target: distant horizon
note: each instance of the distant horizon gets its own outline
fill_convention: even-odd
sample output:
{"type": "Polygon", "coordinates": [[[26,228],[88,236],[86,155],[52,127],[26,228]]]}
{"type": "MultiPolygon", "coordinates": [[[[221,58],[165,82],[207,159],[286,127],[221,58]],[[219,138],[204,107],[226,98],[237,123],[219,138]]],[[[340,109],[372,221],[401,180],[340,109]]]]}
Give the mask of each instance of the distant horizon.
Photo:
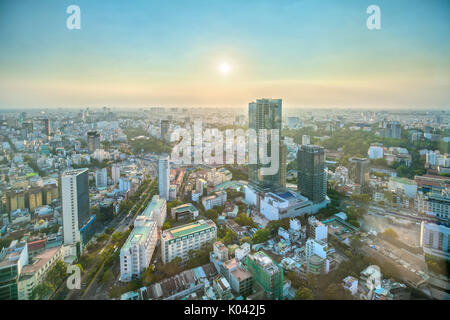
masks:
{"type": "MultiPolygon", "coordinates": [[[[18,108],[8,107],[6,108],[0,107],[0,112],[16,112],[29,110],[34,111],[56,110],[61,109],[77,111],[81,110],[85,110],[88,108],[91,110],[100,111],[105,107],[113,111],[144,110],[149,110],[153,108],[172,109],[188,109],[192,110],[199,109],[208,109],[212,111],[216,109],[220,109],[225,107],[211,107],[189,106],[138,106],[134,107],[132,106],[128,107],[108,106],[95,106],[73,107],[53,106],[51,107],[28,107],[18,108]]],[[[414,112],[421,112],[419,111],[428,112],[428,111],[435,112],[439,111],[441,112],[450,113],[450,107],[416,107],[412,108],[408,107],[399,108],[377,107],[323,107],[305,106],[303,107],[287,106],[283,105],[283,109],[293,110],[314,111],[318,111],[337,110],[341,111],[350,110],[373,111],[380,112],[378,111],[397,112],[406,112],[410,110],[414,112]]],[[[227,109],[236,110],[243,109],[248,110],[248,103],[244,106],[234,107],[228,106],[227,109]]],[[[261,97],[262,100],[264,97],[261,97]]]]}
{"type": "Polygon", "coordinates": [[[182,108],[245,108],[252,99],[265,97],[282,98],[284,109],[322,109],[393,110],[450,109],[450,43],[445,41],[450,33],[450,2],[443,0],[422,1],[418,0],[375,1],[381,12],[381,30],[369,30],[365,24],[369,16],[366,11],[371,2],[350,0],[344,2],[303,0],[274,1],[270,0],[196,0],[188,3],[182,0],[122,1],[77,0],[76,5],[80,7],[81,30],[68,30],[66,21],[70,15],[66,11],[73,1],[57,1],[5,0],[0,3],[0,70],[0,109],[81,108],[91,105],[102,107],[139,109],[149,105],[182,108]]]}

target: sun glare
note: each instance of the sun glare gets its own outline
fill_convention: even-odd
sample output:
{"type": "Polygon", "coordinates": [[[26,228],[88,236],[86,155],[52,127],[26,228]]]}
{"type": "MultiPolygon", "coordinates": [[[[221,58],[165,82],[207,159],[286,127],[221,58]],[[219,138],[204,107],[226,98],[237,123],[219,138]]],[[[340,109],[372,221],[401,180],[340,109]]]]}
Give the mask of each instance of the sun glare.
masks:
{"type": "Polygon", "coordinates": [[[226,63],[222,63],[219,67],[220,72],[226,74],[230,72],[230,66],[226,63]]]}

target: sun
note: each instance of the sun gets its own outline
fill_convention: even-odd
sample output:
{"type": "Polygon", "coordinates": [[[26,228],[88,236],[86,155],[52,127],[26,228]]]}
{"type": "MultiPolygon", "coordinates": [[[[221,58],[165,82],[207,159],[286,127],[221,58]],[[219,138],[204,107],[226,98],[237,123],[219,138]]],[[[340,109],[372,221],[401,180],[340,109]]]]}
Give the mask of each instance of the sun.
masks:
{"type": "Polygon", "coordinates": [[[221,73],[225,74],[229,73],[231,69],[229,65],[230,64],[225,63],[221,63],[223,64],[220,64],[219,69],[221,73]]]}

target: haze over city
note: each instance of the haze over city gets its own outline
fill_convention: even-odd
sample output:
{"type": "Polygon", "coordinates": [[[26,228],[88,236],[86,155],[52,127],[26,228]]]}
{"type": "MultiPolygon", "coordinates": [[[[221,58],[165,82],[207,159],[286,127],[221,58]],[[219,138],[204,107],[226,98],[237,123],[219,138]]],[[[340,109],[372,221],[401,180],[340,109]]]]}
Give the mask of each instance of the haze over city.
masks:
{"type": "Polygon", "coordinates": [[[168,107],[245,107],[249,100],[259,97],[283,97],[285,108],[370,108],[383,109],[448,108],[450,99],[449,59],[450,49],[448,39],[450,13],[448,1],[377,1],[381,9],[381,30],[367,30],[366,1],[193,1],[186,5],[185,1],[113,1],[106,3],[81,0],[76,2],[81,12],[81,30],[66,29],[67,9],[72,1],[3,1],[0,5],[0,70],[0,108],[43,108],[66,107],[76,108],[109,106],[122,108],[155,106],[168,107]]]}
{"type": "MultiPolygon", "coordinates": [[[[125,312],[124,320],[161,313],[168,319],[222,318],[274,319],[311,310],[321,318],[345,313],[360,319],[373,312],[362,301],[414,300],[415,309],[394,303],[373,305],[384,316],[386,305],[404,312],[420,309],[445,315],[450,292],[450,1],[369,0],[132,0],[0,0],[0,303],[6,312],[9,300],[52,300],[51,308],[11,308],[16,312],[30,311],[32,318],[51,315],[57,306],[76,300],[146,300],[128,307],[114,302],[107,308],[95,308],[104,319],[106,310],[118,317],[115,307],[125,312]],[[329,300],[352,300],[350,308],[326,307],[329,300]],[[435,307],[418,306],[424,301],[443,305],[442,313],[435,307]]],[[[73,310],[87,314],[84,309],[63,306],[62,316],[73,310]]]]}

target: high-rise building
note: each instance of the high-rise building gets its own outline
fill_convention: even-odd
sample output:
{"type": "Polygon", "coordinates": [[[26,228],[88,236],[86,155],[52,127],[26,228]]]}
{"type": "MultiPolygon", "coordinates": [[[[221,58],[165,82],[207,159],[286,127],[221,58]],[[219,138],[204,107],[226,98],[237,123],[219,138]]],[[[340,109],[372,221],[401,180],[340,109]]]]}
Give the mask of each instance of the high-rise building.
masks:
{"type": "Polygon", "coordinates": [[[96,150],[100,148],[100,134],[96,131],[89,131],[88,133],[87,131],[88,149],[89,153],[93,153],[96,150]]]}
{"type": "MultiPolygon", "coordinates": [[[[262,142],[262,130],[267,129],[267,156],[274,161],[274,157],[271,153],[271,147],[273,143],[277,143],[279,147],[275,149],[280,152],[282,143],[281,142],[282,116],[282,99],[259,99],[254,102],[249,103],[249,129],[254,129],[256,132],[256,141],[250,141],[249,144],[254,143],[256,144],[257,156],[256,154],[257,164],[248,164],[248,174],[250,183],[264,189],[269,188],[278,187],[280,183],[281,167],[280,163],[276,164],[278,168],[277,173],[270,175],[262,175],[260,169],[264,167],[268,167],[273,166],[272,162],[268,164],[262,164],[262,159],[260,159],[259,149],[262,142]],[[271,141],[271,137],[270,130],[278,130],[278,141],[271,141]]],[[[279,153],[278,158],[279,163],[282,158],[279,153]]]]}
{"type": "Polygon", "coordinates": [[[279,170],[280,174],[280,178],[279,185],[282,187],[286,187],[286,183],[287,165],[287,148],[285,144],[283,142],[282,145],[280,147],[280,166],[279,170]]]}
{"type": "Polygon", "coordinates": [[[354,157],[349,159],[349,177],[356,183],[362,186],[365,186],[368,179],[370,160],[366,158],[360,158],[354,157]]]}
{"type": "Polygon", "coordinates": [[[269,299],[276,300],[283,300],[283,268],[278,265],[267,255],[263,251],[259,251],[252,255],[248,255],[246,259],[245,265],[252,276],[255,282],[259,284],[264,290],[269,299]]]}
{"type": "Polygon", "coordinates": [[[302,145],[309,145],[310,143],[310,136],[308,135],[303,135],[302,138],[302,145]]]}
{"type": "Polygon", "coordinates": [[[101,168],[103,169],[97,169],[95,172],[95,179],[96,187],[97,189],[102,188],[106,188],[107,186],[107,169],[105,168],[101,168]]]}
{"type": "Polygon", "coordinates": [[[298,168],[298,191],[314,203],[318,203],[324,201],[326,198],[326,191],[327,187],[325,167],[325,157],[324,150],[322,147],[314,145],[302,145],[299,149],[297,154],[298,168]]]}
{"type": "Polygon", "coordinates": [[[111,172],[113,183],[116,184],[119,182],[121,172],[120,167],[119,165],[115,165],[113,164],[111,168],[111,172]]]}
{"type": "Polygon", "coordinates": [[[169,141],[170,137],[169,136],[170,123],[169,120],[161,120],[161,139],[167,141],[169,141]]]}
{"type": "Polygon", "coordinates": [[[3,248],[0,252],[0,300],[19,300],[19,286],[18,284],[22,269],[29,261],[28,248],[26,243],[13,240],[8,248],[3,248]]]}
{"type": "Polygon", "coordinates": [[[443,224],[428,223],[422,222],[421,225],[421,231],[420,244],[426,254],[443,259],[450,260],[450,228],[443,224]]]}
{"type": "Polygon", "coordinates": [[[169,200],[169,194],[170,180],[169,176],[170,172],[169,163],[169,157],[166,155],[159,157],[158,168],[158,177],[159,195],[160,197],[166,199],[164,200],[169,200]]]}
{"type": "Polygon", "coordinates": [[[188,224],[173,228],[163,231],[161,238],[161,245],[162,259],[163,263],[167,263],[178,257],[185,261],[189,258],[188,253],[192,250],[199,250],[204,243],[211,242],[217,238],[217,225],[211,220],[199,220],[188,224]]]}
{"type": "Polygon", "coordinates": [[[287,123],[289,128],[292,129],[296,129],[299,123],[299,117],[288,117],[287,123]]]}
{"type": "Polygon", "coordinates": [[[44,124],[44,135],[45,133],[48,137],[51,133],[51,125],[50,120],[51,119],[47,118],[43,120],[44,124]]]}
{"type": "Polygon", "coordinates": [[[129,281],[138,278],[145,269],[149,266],[157,241],[157,222],[147,218],[147,216],[139,215],[134,222],[134,227],[127,240],[120,251],[120,271],[121,269],[120,281],[129,281]]]}
{"type": "Polygon", "coordinates": [[[395,121],[384,121],[382,124],[382,131],[383,137],[395,139],[401,139],[401,125],[399,122],[395,121]]]}
{"type": "Polygon", "coordinates": [[[82,249],[82,243],[83,241],[80,230],[90,222],[89,205],[88,169],[83,169],[69,170],[64,173],[61,178],[62,203],[63,217],[63,234],[65,250],[65,256],[80,256],[82,249]]]}

